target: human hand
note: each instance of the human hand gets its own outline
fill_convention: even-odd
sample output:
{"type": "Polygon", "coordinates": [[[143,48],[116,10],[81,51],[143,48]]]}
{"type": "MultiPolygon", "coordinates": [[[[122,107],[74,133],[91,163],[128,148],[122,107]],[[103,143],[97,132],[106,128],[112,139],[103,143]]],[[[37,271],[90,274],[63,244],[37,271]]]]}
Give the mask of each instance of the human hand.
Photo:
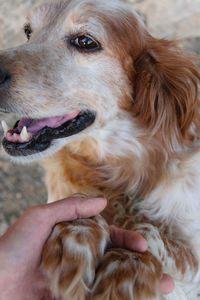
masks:
{"type": "MultiPolygon", "coordinates": [[[[146,251],[148,247],[148,243],[147,242],[141,235],[136,232],[130,230],[126,230],[114,227],[111,227],[111,239],[115,246],[125,248],[136,251],[140,252],[144,252],[146,251]]],[[[161,294],[168,294],[172,292],[174,288],[174,282],[171,276],[167,274],[163,274],[163,275],[160,282],[160,286],[161,294]]]]}
{"type": "MultiPolygon", "coordinates": [[[[27,210],[24,214],[0,239],[0,260],[1,264],[0,275],[0,292],[1,290],[0,300],[50,300],[51,298],[46,287],[46,280],[40,268],[41,257],[43,247],[51,232],[55,224],[64,221],[68,221],[80,218],[85,218],[96,215],[102,211],[106,205],[106,199],[98,199],[68,198],[70,199],[61,200],[53,203],[31,208],[27,210]]],[[[139,235],[133,232],[125,233],[121,229],[111,233],[113,238],[118,243],[125,247],[142,252],[146,250],[147,246],[147,242],[139,235]]],[[[161,281],[161,288],[165,293],[169,292],[170,285],[173,281],[170,276],[165,275],[161,281]]]]}
{"type": "Polygon", "coordinates": [[[68,221],[80,218],[87,218],[99,214],[106,206],[106,199],[99,199],[67,198],[69,199],[62,200],[52,203],[30,208],[24,214],[0,239],[0,292],[0,300],[50,300],[51,298],[46,287],[46,280],[40,267],[42,251],[43,247],[51,232],[55,224],[64,221],[68,221]]]}

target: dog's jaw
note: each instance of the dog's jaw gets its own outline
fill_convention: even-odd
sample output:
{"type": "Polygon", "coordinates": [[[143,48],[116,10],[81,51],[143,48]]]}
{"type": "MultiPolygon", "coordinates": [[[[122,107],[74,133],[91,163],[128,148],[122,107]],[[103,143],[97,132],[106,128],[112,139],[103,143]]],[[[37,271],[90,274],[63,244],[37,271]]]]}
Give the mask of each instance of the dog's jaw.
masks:
{"type": "Polygon", "coordinates": [[[88,130],[86,128],[86,132],[83,132],[79,133],[78,137],[76,136],[71,136],[66,138],[62,138],[55,140],[53,140],[50,147],[45,150],[41,152],[34,153],[27,156],[19,155],[21,156],[15,156],[9,155],[5,150],[3,146],[2,148],[2,153],[12,161],[18,163],[23,164],[35,162],[40,161],[47,157],[50,157],[59,151],[70,143],[78,139],[84,139],[87,134],[88,130]]]}
{"type": "Polygon", "coordinates": [[[85,130],[92,125],[95,121],[96,116],[95,112],[88,111],[82,112],[77,112],[72,113],[62,117],[58,117],[39,120],[27,119],[22,119],[16,123],[15,127],[11,131],[11,129],[6,132],[7,126],[5,122],[2,122],[5,137],[2,143],[4,150],[4,152],[14,160],[22,162],[25,161],[31,161],[51,155],[60,150],[64,146],[70,142],[74,139],[80,138],[80,133],[85,130]],[[26,126],[23,125],[28,124],[28,132],[26,126]]]}
{"type": "Polygon", "coordinates": [[[63,139],[59,139],[55,141],[52,142],[51,147],[41,152],[36,153],[28,156],[15,156],[9,155],[5,150],[3,146],[2,148],[2,152],[4,156],[8,157],[11,161],[22,164],[30,163],[34,162],[39,161],[47,157],[51,156],[60,150],[69,143],[73,141],[74,139],[74,137],[68,137],[70,138],[63,139]]]}

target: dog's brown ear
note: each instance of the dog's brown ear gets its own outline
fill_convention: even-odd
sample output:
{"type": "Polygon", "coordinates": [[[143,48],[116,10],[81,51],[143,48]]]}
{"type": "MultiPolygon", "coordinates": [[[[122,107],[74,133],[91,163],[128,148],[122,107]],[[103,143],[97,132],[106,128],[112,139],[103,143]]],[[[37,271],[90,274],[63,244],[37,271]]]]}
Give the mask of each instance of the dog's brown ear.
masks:
{"type": "Polygon", "coordinates": [[[192,138],[190,129],[192,124],[196,125],[200,119],[199,114],[198,86],[196,81],[200,79],[200,75],[192,62],[176,47],[176,43],[164,40],[152,39],[149,46],[138,57],[135,62],[134,95],[134,116],[137,117],[141,125],[146,127],[153,135],[159,135],[163,142],[168,145],[173,146],[175,138],[182,145],[188,140],[192,138]]]}

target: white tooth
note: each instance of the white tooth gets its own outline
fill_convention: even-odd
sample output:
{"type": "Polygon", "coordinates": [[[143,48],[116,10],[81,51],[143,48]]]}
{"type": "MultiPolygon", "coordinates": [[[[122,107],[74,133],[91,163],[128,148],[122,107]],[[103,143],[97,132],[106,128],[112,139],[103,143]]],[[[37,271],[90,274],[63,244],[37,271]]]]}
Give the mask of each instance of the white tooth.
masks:
{"type": "Polygon", "coordinates": [[[6,122],[3,120],[1,122],[3,129],[4,133],[4,137],[9,129],[10,129],[6,122]]]}
{"type": "Polygon", "coordinates": [[[22,140],[23,141],[27,141],[29,138],[30,137],[30,133],[27,132],[27,130],[26,126],[24,126],[20,134],[20,136],[22,140]]]}

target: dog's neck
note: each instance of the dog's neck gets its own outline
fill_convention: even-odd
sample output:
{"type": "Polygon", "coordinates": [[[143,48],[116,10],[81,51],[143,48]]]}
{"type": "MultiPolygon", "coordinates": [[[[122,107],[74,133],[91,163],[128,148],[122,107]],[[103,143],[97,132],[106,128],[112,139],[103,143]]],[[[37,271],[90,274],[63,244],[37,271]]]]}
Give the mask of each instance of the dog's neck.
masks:
{"type": "Polygon", "coordinates": [[[67,197],[75,193],[82,193],[91,197],[105,197],[110,200],[115,199],[121,199],[128,196],[135,197],[143,197],[152,190],[161,178],[165,159],[163,152],[153,149],[149,145],[149,149],[145,149],[145,154],[133,151],[129,151],[128,156],[126,151],[119,156],[115,156],[115,150],[113,147],[113,155],[109,154],[102,157],[99,153],[99,145],[97,141],[91,137],[82,141],[74,142],[65,147],[53,156],[44,161],[48,186],[49,202],[67,197]]]}

